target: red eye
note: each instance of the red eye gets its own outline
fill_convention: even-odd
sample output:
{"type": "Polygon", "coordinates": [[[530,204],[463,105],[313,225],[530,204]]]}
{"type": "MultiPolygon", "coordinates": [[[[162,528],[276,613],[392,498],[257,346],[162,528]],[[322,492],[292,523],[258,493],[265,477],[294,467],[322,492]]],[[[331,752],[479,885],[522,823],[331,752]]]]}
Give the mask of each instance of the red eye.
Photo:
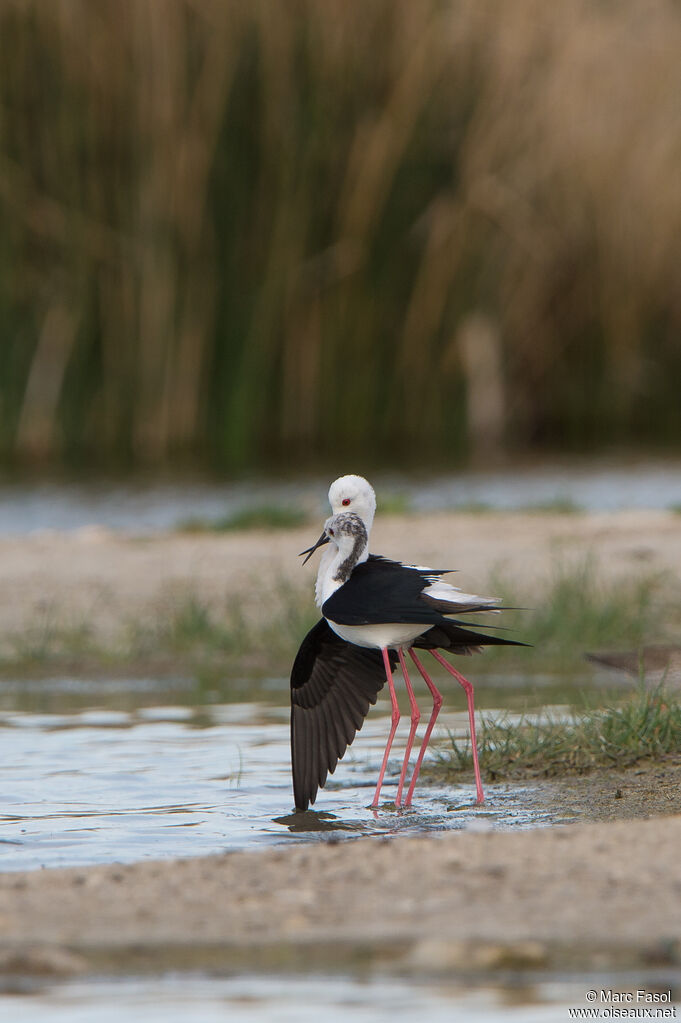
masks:
{"type": "Polygon", "coordinates": [[[330,529],[329,532],[331,536],[335,535],[334,530],[332,529],[330,529]]]}
{"type": "Polygon", "coordinates": [[[342,500],[342,504],[343,506],[347,506],[351,503],[351,499],[350,498],[346,498],[342,500]]]}

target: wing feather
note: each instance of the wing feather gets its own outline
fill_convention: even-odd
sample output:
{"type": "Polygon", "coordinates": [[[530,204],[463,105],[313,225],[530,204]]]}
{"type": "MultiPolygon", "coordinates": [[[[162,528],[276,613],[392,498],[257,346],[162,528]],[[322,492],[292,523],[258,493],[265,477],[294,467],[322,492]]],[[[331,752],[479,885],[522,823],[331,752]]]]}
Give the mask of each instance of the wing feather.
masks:
{"type": "MultiPolygon", "coordinates": [[[[354,738],[385,682],[385,674],[381,652],[348,644],[334,633],[322,618],[305,637],[295,659],[291,674],[291,743],[293,786],[296,809],[304,810],[315,801],[318,789],[324,785],[328,773],[332,773],[354,738]]],[[[391,664],[397,663],[397,654],[391,653],[391,664]]]]}

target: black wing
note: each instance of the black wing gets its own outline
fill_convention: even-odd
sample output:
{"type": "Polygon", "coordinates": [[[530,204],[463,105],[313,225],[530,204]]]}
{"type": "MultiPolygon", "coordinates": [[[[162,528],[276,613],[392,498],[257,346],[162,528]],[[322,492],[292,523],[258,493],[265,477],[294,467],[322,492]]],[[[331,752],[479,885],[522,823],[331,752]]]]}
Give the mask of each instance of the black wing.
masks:
{"type": "Polygon", "coordinates": [[[372,557],[366,562],[357,565],[346,582],[328,598],[321,609],[324,617],[340,624],[351,625],[394,623],[434,624],[447,620],[422,598],[422,593],[432,580],[432,576],[444,573],[432,571],[425,572],[382,557],[372,557]]]}
{"type": "MultiPolygon", "coordinates": [[[[315,802],[318,788],[324,786],[328,773],[333,773],[337,763],[353,740],[386,680],[381,651],[363,648],[347,643],[335,634],[325,619],[321,619],[304,638],[294,662],[291,674],[291,743],[293,786],[296,809],[303,810],[315,802]]],[[[389,655],[393,666],[398,659],[394,652],[389,655]]]]}

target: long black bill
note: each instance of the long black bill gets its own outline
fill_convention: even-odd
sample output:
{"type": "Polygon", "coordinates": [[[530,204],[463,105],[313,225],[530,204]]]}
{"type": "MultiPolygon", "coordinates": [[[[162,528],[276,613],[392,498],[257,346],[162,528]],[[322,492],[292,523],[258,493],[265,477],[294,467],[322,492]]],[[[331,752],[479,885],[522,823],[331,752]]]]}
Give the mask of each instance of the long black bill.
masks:
{"type": "Polygon", "coordinates": [[[307,555],[306,556],[302,564],[304,565],[318,548],[328,543],[329,539],[325,532],[323,532],[315,544],[311,547],[299,553],[299,556],[307,555]]]}

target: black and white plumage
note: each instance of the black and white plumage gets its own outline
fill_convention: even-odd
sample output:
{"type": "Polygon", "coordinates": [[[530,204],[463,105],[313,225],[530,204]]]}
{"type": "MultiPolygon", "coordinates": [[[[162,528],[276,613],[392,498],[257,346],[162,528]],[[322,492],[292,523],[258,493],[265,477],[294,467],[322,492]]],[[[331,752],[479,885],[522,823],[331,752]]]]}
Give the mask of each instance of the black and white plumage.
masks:
{"type": "MultiPolygon", "coordinates": [[[[391,623],[427,626],[452,624],[445,614],[500,610],[495,600],[461,592],[440,579],[449,570],[435,570],[406,565],[384,557],[372,555],[364,562],[355,565],[347,575],[342,584],[322,603],[322,613],[326,619],[340,625],[349,627],[366,626],[357,636],[357,641],[364,635],[371,636],[370,627],[391,623]]],[[[344,522],[340,528],[347,529],[348,523],[344,522]]]]}
{"type": "MultiPolygon", "coordinates": [[[[374,800],[376,806],[399,715],[391,671],[399,659],[412,708],[412,724],[396,799],[399,807],[414,734],[420,717],[402,653],[406,648],[433,695],[433,710],[405,802],[409,806],[420,766],[442,699],[413,649],[428,649],[466,690],[473,741],[475,736],[471,685],[438,652],[439,648],[458,654],[474,653],[487,645],[524,645],[518,642],[475,631],[450,615],[500,609],[496,600],[463,593],[442,580],[443,571],[408,565],[368,554],[368,534],[362,518],[353,512],[334,515],[326,522],[324,533],[306,555],[328,543],[317,577],[317,599],[324,617],[304,639],[292,671],[292,759],[296,808],[306,809],[355,736],[387,678],[393,707],[392,724],[374,800]]],[[[474,743],[478,802],[484,799],[474,743]]]]}

